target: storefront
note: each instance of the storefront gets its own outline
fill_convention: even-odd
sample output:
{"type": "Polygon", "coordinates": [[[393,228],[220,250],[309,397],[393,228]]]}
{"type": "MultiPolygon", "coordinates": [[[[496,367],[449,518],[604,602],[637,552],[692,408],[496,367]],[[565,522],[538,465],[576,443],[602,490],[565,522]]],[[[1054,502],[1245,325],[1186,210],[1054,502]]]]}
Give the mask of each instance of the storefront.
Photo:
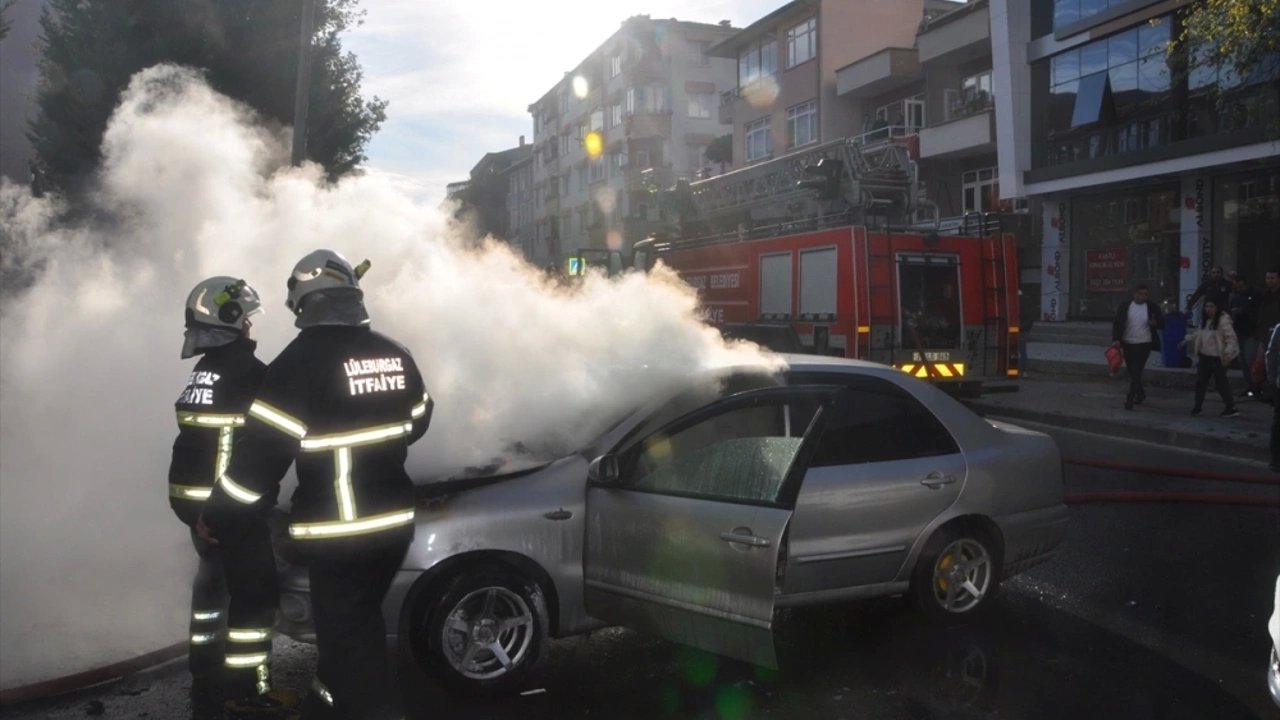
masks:
{"type": "Polygon", "coordinates": [[[1170,309],[1182,309],[1213,266],[1242,272],[1252,285],[1261,286],[1265,271],[1280,267],[1280,165],[1246,171],[1188,174],[1167,182],[1137,186],[1119,186],[1044,198],[1043,219],[1041,319],[1048,320],[1109,320],[1139,282],[1148,286],[1152,300],[1170,309]]]}
{"type": "Polygon", "coordinates": [[[1220,177],[1214,183],[1213,248],[1216,262],[1229,270],[1239,270],[1254,286],[1262,286],[1265,271],[1280,268],[1280,166],[1251,172],[1220,177]]]}

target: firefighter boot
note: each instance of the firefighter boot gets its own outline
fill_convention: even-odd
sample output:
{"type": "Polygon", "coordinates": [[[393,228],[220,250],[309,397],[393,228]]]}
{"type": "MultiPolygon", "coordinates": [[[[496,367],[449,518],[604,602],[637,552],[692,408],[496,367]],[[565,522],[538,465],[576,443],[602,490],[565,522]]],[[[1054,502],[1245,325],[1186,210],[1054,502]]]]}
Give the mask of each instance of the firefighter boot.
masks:
{"type": "Polygon", "coordinates": [[[225,706],[227,720],[298,720],[300,716],[300,697],[292,690],[274,690],[264,694],[241,699],[226,701],[225,706]]]}

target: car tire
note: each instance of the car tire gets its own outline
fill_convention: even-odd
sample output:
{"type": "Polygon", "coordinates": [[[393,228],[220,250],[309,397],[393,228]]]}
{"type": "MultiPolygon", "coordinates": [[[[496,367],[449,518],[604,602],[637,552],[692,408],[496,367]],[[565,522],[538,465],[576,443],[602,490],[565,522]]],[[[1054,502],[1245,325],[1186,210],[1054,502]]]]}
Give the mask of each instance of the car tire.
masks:
{"type": "Polygon", "coordinates": [[[911,584],[911,594],[918,610],[931,620],[944,624],[959,624],[972,621],[984,614],[992,603],[1000,581],[1000,549],[986,534],[969,526],[952,526],[941,527],[928,541],[917,562],[911,584]]]}
{"type": "Polygon", "coordinates": [[[448,580],[415,630],[421,634],[416,644],[422,649],[420,657],[427,670],[443,684],[456,692],[469,695],[503,695],[518,689],[537,659],[546,640],[547,614],[542,592],[536,583],[513,570],[495,564],[466,568],[448,580]]]}

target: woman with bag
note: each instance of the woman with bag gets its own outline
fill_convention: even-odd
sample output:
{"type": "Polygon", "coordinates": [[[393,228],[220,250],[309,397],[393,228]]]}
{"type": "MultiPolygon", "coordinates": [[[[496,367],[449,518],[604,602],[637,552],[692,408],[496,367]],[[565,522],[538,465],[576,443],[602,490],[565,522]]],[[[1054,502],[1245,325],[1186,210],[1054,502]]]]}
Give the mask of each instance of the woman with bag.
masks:
{"type": "Polygon", "coordinates": [[[1210,376],[1214,379],[1216,387],[1226,406],[1221,417],[1234,417],[1240,415],[1231,394],[1225,368],[1239,355],[1239,345],[1229,314],[1219,311],[1217,303],[1212,300],[1206,300],[1203,306],[1201,327],[1191,331],[1181,344],[1190,344],[1190,352],[1198,358],[1198,370],[1195,388],[1195,403],[1191,412],[1193,416],[1200,415],[1210,376]]]}

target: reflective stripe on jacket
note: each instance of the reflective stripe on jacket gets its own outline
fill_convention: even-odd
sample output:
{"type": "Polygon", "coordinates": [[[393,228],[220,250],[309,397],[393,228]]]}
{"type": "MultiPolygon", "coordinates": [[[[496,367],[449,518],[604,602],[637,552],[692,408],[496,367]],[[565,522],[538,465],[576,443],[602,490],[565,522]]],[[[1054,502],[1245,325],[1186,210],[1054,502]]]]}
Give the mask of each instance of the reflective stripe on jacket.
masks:
{"type": "Polygon", "coordinates": [[[414,517],[412,484],[404,468],[408,445],[423,436],[429,423],[433,404],[410,353],[398,343],[365,327],[317,326],[304,329],[269,367],[261,390],[248,409],[243,435],[227,470],[221,476],[211,499],[217,510],[207,518],[212,526],[245,509],[273,503],[278,483],[294,461],[297,465],[298,487],[293,496],[289,534],[300,541],[363,537],[395,531],[411,536],[414,517]]]}
{"type": "Polygon", "coordinates": [[[229,344],[207,350],[189,375],[187,384],[175,403],[178,434],[174,442],[168,476],[170,504],[175,513],[188,525],[194,525],[218,478],[229,465],[236,435],[246,424],[245,414],[266,373],[266,365],[253,355],[257,344],[245,337],[229,344]]]}

